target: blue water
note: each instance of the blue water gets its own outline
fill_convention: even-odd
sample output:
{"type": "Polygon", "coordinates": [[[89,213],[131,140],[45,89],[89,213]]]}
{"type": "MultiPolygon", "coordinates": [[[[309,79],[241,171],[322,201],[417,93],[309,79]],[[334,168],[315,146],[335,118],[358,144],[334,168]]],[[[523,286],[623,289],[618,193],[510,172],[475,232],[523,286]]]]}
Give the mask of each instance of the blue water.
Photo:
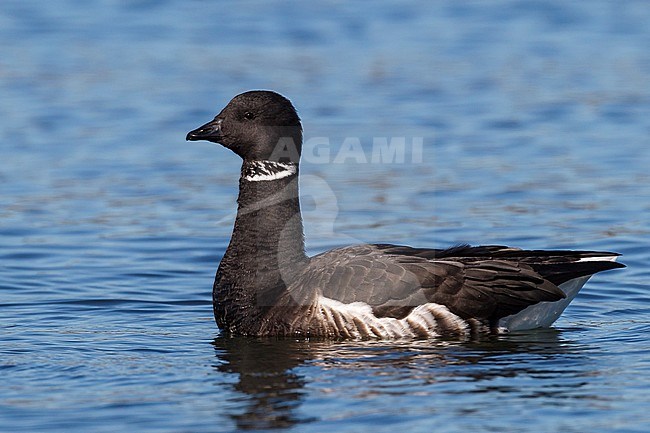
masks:
{"type": "Polygon", "coordinates": [[[284,430],[306,432],[480,432],[646,432],[650,421],[650,271],[650,5],[643,1],[355,2],[266,2],[2,0],[0,22],[0,430],[72,432],[284,430]],[[595,276],[552,329],[471,341],[363,342],[281,341],[224,337],[213,323],[210,299],[212,278],[228,241],[234,215],[239,162],[230,152],[208,143],[185,143],[185,133],[210,119],[235,93],[256,88],[275,89],[292,99],[303,119],[306,139],[328,138],[325,158],[306,158],[302,168],[306,234],[310,254],[345,243],[382,241],[437,248],[460,242],[509,244],[524,247],[618,250],[629,268],[595,276]],[[369,162],[375,137],[403,137],[407,144],[423,140],[421,160],[369,162]],[[362,153],[335,160],[353,139],[362,153]]]}

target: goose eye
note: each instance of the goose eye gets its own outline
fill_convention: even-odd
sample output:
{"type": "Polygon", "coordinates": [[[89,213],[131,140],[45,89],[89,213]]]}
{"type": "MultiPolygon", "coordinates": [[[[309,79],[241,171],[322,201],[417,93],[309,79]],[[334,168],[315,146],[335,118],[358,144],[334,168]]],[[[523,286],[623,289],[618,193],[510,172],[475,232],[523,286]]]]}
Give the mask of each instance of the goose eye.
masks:
{"type": "Polygon", "coordinates": [[[255,118],[255,114],[252,112],[245,112],[244,115],[245,119],[251,120],[255,118]]]}

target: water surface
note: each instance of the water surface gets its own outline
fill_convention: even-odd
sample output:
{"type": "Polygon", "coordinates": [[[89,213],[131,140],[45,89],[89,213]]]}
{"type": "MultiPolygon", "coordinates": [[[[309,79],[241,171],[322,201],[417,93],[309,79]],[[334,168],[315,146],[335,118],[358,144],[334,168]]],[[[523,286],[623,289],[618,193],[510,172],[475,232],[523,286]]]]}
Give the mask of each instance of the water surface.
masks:
{"type": "Polygon", "coordinates": [[[0,431],[232,431],[236,430],[365,431],[645,431],[650,421],[650,297],[648,290],[650,187],[650,8],[645,2],[443,2],[305,3],[164,1],[4,1],[0,14],[0,338],[0,431]],[[306,140],[327,137],[330,158],[306,158],[301,170],[309,253],[352,242],[390,242],[437,247],[463,242],[508,244],[528,248],[604,249],[621,252],[628,268],[594,277],[552,329],[470,341],[336,342],[230,338],[220,334],[213,322],[210,300],[212,278],[232,230],[239,163],[235,155],[208,143],[185,143],[185,133],[213,117],[234,94],[254,88],[275,89],[291,98],[303,119],[306,140]],[[368,161],[376,137],[423,139],[421,161],[366,163],[358,156],[335,160],[349,138],[357,139],[368,161]]]}

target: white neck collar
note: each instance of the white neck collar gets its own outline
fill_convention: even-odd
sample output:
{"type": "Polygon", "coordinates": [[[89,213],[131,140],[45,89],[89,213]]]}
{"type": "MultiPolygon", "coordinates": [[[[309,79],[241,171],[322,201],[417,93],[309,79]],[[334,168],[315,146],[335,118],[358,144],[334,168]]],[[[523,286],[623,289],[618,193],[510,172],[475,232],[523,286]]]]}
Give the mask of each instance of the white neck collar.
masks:
{"type": "Polygon", "coordinates": [[[285,178],[297,174],[298,163],[282,163],[274,161],[262,160],[245,162],[242,168],[242,178],[247,181],[255,182],[260,181],[270,181],[285,178]]]}

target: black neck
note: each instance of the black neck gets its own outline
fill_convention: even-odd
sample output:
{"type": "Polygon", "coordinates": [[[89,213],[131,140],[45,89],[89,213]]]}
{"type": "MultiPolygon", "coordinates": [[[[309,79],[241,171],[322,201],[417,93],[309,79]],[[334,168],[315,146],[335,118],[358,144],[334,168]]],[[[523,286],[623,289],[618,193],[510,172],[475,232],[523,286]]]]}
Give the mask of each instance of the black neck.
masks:
{"type": "MultiPolygon", "coordinates": [[[[247,180],[245,174],[250,172],[249,163],[244,162],[239,187],[238,210],[231,241],[221,262],[215,283],[214,292],[216,321],[230,322],[234,320],[247,321],[247,318],[239,318],[227,317],[235,311],[240,311],[250,316],[256,316],[275,303],[295,275],[305,267],[309,260],[305,253],[303,228],[300,210],[297,165],[293,174],[274,180],[247,180]]],[[[219,325],[232,326],[228,322],[219,325]]]]}

